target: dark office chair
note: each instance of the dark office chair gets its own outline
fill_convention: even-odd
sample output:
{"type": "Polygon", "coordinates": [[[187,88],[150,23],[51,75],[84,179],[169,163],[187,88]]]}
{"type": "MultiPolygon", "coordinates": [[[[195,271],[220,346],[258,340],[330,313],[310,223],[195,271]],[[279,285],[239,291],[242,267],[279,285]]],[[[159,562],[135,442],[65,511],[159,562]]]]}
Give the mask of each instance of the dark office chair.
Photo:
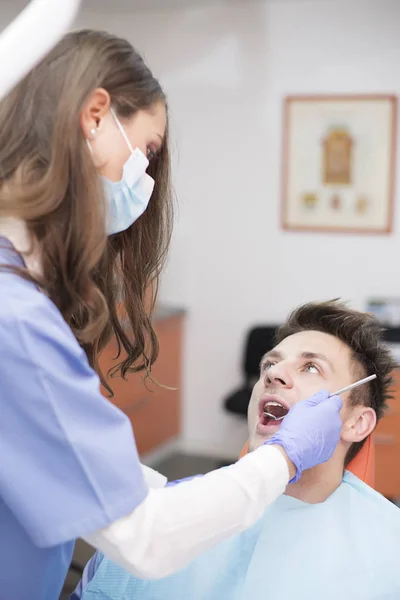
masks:
{"type": "Polygon", "coordinates": [[[249,402],[253,386],[259,375],[260,362],[264,354],[270,350],[274,345],[274,337],[277,326],[260,326],[253,328],[248,332],[242,366],[244,378],[244,382],[242,386],[233,392],[225,399],[224,404],[226,411],[246,417],[249,402]]]}
{"type": "Polygon", "coordinates": [[[69,568],[70,571],[73,572],[81,577],[83,574],[84,567],[83,567],[77,562],[73,560],[72,561],[69,568]]]}

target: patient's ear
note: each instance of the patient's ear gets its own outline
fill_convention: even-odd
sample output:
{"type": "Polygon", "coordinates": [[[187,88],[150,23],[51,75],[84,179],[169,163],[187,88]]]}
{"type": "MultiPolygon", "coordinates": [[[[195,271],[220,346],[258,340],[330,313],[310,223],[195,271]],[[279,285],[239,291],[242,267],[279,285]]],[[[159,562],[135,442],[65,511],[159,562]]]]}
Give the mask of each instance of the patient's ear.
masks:
{"type": "Polygon", "coordinates": [[[377,420],[376,418],[376,414],[373,408],[365,406],[356,406],[351,412],[343,424],[341,435],[342,440],[350,443],[359,442],[365,439],[369,435],[370,435],[375,428],[377,420]]]}

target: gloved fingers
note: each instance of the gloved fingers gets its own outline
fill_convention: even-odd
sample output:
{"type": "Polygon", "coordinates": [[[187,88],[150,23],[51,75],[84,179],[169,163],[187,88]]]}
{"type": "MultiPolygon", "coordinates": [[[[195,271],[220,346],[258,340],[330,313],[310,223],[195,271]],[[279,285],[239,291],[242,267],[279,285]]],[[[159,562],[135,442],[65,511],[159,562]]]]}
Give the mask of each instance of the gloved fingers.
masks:
{"type": "Polygon", "coordinates": [[[329,392],[326,390],[322,390],[320,391],[304,401],[304,403],[308,405],[309,406],[315,406],[323,402],[329,398],[329,392]]]}
{"type": "Polygon", "coordinates": [[[340,396],[334,395],[336,396],[332,396],[326,400],[330,402],[332,406],[334,406],[337,412],[338,412],[342,409],[343,405],[343,402],[340,396]]]}

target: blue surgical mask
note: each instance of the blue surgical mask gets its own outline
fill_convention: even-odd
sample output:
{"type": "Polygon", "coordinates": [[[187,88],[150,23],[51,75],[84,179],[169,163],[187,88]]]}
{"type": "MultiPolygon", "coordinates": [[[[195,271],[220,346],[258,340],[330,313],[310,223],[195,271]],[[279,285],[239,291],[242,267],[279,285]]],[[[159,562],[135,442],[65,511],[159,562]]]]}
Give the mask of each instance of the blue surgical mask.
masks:
{"type": "Polygon", "coordinates": [[[112,235],[126,230],[143,214],[147,207],[154,188],[155,180],[146,173],[149,163],[148,159],[139,148],[133,148],[125,131],[113,109],[111,107],[110,111],[113,118],[127,144],[131,154],[123,167],[123,172],[121,180],[117,182],[113,182],[106,178],[102,177],[106,198],[107,208],[107,234],[112,235]]]}

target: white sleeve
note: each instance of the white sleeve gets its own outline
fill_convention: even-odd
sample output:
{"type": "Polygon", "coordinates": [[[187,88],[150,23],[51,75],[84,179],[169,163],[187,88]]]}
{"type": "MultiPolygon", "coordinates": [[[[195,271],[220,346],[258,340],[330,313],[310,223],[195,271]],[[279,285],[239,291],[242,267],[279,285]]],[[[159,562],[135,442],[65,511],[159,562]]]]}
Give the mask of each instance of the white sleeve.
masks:
{"type": "Polygon", "coordinates": [[[85,540],[131,574],[144,579],[161,578],[181,569],[190,561],[219,542],[251,526],[262,514],[265,508],[284,492],[289,480],[289,471],[285,458],[279,450],[271,446],[263,446],[248,454],[235,464],[212,472],[190,481],[162,489],[151,489],[143,502],[129,515],[120,519],[104,529],[86,536],[85,540]]]}
{"type": "Polygon", "coordinates": [[[160,488],[164,488],[167,483],[168,479],[163,475],[151,468],[145,465],[141,464],[141,468],[144,479],[147,485],[150,489],[155,488],[153,489],[160,488]]]}

